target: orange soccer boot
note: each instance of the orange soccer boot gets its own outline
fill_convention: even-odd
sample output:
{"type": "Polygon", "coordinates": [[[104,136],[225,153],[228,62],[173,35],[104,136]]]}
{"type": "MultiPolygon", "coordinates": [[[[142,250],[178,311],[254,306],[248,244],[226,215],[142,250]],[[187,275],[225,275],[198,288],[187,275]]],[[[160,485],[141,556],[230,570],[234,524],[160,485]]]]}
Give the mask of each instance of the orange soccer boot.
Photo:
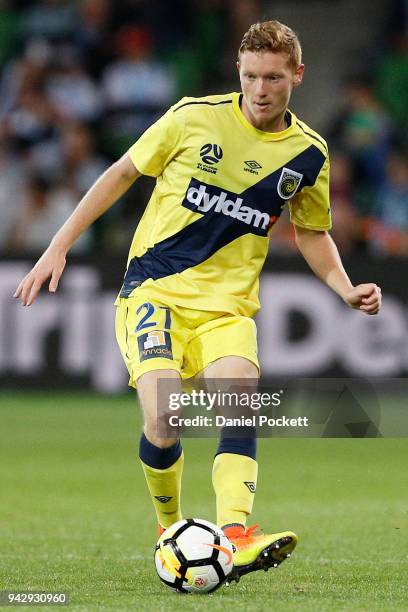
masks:
{"type": "Polygon", "coordinates": [[[270,567],[275,568],[286,559],[289,558],[297,543],[298,538],[295,533],[288,531],[270,534],[264,534],[258,530],[259,525],[254,525],[247,528],[241,525],[233,525],[222,528],[225,534],[233,545],[234,551],[234,568],[228,580],[229,583],[234,580],[238,582],[241,576],[248,573],[262,569],[267,572],[270,567]]]}

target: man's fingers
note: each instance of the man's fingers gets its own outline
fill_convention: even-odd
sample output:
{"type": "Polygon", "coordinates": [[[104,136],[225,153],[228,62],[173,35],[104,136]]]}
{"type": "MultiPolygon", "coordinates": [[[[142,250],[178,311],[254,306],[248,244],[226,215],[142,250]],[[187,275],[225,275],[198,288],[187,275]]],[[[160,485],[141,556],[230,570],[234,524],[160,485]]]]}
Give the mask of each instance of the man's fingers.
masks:
{"type": "Polygon", "coordinates": [[[371,313],[379,310],[379,306],[380,306],[379,302],[375,302],[377,303],[366,306],[368,305],[361,305],[359,309],[364,312],[369,313],[371,313]]]}
{"type": "Polygon", "coordinates": [[[15,292],[13,295],[13,297],[17,298],[21,296],[20,295],[22,291],[24,283],[27,277],[24,277],[24,278],[20,283],[15,292]]]}
{"type": "Polygon", "coordinates": [[[366,314],[371,315],[375,315],[379,313],[380,307],[378,306],[374,307],[376,308],[372,307],[371,309],[367,310],[362,307],[360,307],[360,310],[366,314]]]}
{"type": "Polygon", "coordinates": [[[49,286],[49,290],[50,292],[54,292],[58,289],[59,281],[65,268],[66,262],[64,257],[64,259],[58,266],[54,266],[52,270],[51,280],[49,286]]]}
{"type": "Polygon", "coordinates": [[[373,284],[364,284],[356,286],[350,294],[350,298],[357,302],[358,301],[365,304],[369,304],[373,302],[381,297],[381,289],[377,285],[373,284]]]}
{"type": "Polygon", "coordinates": [[[371,305],[378,302],[379,300],[379,294],[376,292],[371,295],[371,296],[363,298],[362,299],[362,303],[365,305],[371,305]]]}
{"type": "Polygon", "coordinates": [[[369,315],[373,315],[378,313],[381,307],[381,288],[373,283],[359,285],[350,292],[348,302],[351,307],[369,315]]]}
{"type": "Polygon", "coordinates": [[[368,304],[364,304],[366,303],[360,305],[359,310],[365,313],[370,315],[377,314],[379,311],[381,307],[381,294],[377,295],[375,300],[371,301],[372,302],[368,304]]]}
{"type": "Polygon", "coordinates": [[[37,296],[44,282],[49,275],[49,274],[40,273],[38,270],[34,270],[26,276],[20,284],[18,289],[16,293],[16,297],[20,296],[23,306],[29,306],[33,303],[37,296]]]}
{"type": "Polygon", "coordinates": [[[58,286],[59,280],[61,276],[63,269],[57,270],[54,269],[52,273],[51,280],[49,284],[49,290],[50,292],[54,292],[57,290],[58,286]]]}
{"type": "Polygon", "coordinates": [[[379,289],[376,284],[370,283],[368,284],[364,284],[358,285],[355,289],[355,293],[356,297],[365,298],[369,298],[371,295],[376,294],[379,289]]]}
{"type": "Polygon", "coordinates": [[[25,277],[21,282],[13,295],[20,298],[24,306],[30,306],[34,302],[38,295],[43,284],[51,277],[49,288],[49,292],[55,292],[66,263],[64,253],[54,249],[50,246],[44,253],[30,272],[25,277]]]}
{"type": "Polygon", "coordinates": [[[39,292],[43,283],[42,281],[37,279],[38,280],[35,280],[31,287],[31,288],[30,292],[28,296],[26,305],[29,306],[33,303],[38,295],[39,292]]]}
{"type": "Polygon", "coordinates": [[[31,289],[31,288],[34,282],[34,278],[30,275],[22,282],[21,299],[22,303],[25,307],[27,304],[28,299],[31,289]]]}

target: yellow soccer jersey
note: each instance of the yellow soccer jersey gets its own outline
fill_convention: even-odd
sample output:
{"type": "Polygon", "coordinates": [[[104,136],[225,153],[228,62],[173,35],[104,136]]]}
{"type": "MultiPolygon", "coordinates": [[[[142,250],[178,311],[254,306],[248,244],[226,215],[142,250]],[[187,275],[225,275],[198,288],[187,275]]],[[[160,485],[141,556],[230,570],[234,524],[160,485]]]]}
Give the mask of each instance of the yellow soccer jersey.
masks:
{"type": "Polygon", "coordinates": [[[288,203],[292,222],[301,227],[325,231],[331,228],[328,179],[329,165],[326,142],[288,111],[287,116],[289,127],[281,132],[271,133],[258,130],[247,121],[240,108],[241,93],[195,98],[184,98],[148,129],[129,150],[130,159],[141,173],[157,178],[155,189],[136,231],[130,250],[127,269],[120,297],[129,297],[136,288],[143,287],[151,298],[190,308],[253,316],[259,307],[258,292],[258,279],[268,251],[268,237],[284,206],[288,203]]]}

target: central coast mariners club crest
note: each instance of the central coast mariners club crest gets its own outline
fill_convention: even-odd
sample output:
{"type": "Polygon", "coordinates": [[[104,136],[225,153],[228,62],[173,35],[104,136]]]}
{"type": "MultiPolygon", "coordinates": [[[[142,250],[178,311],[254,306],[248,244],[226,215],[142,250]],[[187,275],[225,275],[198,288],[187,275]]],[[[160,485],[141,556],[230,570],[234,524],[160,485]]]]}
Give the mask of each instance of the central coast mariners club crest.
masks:
{"type": "Polygon", "coordinates": [[[279,179],[277,187],[278,195],[283,199],[287,200],[294,196],[304,175],[288,168],[284,167],[282,170],[281,175],[279,179]]]}
{"type": "Polygon", "coordinates": [[[142,334],[138,337],[138,344],[140,360],[141,362],[147,359],[161,357],[169,359],[173,359],[171,338],[169,332],[159,330],[155,330],[142,334]]]}

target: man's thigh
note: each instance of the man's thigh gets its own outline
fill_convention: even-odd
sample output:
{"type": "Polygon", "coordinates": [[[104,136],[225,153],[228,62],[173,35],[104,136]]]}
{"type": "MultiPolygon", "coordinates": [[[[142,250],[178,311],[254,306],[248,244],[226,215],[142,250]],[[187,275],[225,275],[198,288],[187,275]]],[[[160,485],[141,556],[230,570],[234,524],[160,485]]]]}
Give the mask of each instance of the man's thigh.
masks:
{"type": "Polygon", "coordinates": [[[258,378],[259,374],[259,365],[257,355],[257,342],[255,321],[248,317],[233,315],[226,315],[209,321],[198,327],[187,348],[185,356],[185,368],[184,375],[190,372],[194,375],[208,373],[214,378],[233,377],[235,371],[235,378],[250,377],[258,378]]]}

